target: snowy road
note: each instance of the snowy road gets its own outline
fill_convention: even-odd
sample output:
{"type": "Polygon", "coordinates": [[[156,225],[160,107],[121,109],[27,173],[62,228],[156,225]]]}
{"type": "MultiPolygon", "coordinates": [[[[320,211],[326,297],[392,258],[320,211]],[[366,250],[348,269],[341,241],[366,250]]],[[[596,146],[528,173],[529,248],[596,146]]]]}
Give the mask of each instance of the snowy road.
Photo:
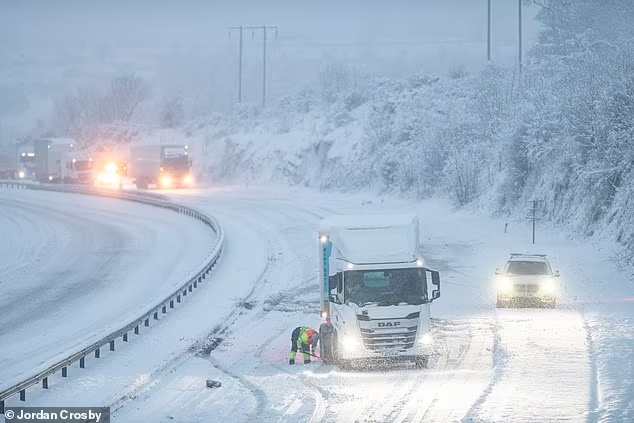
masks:
{"type": "Polygon", "coordinates": [[[0,293],[0,390],[9,386],[34,370],[96,338],[100,334],[117,328],[119,323],[135,316],[139,310],[178,284],[199,266],[212,249],[215,241],[213,234],[197,221],[170,211],[130,202],[96,197],[23,190],[1,189],[0,194],[0,293]]]}
{"type": "Polygon", "coordinates": [[[358,195],[337,196],[270,188],[226,189],[172,192],[173,197],[214,214],[227,231],[225,254],[210,283],[171,317],[84,376],[33,396],[33,404],[111,404],[115,406],[114,422],[282,421],[303,422],[512,422],[583,421],[618,422],[632,420],[633,306],[632,283],[605,258],[610,255],[599,246],[571,241],[556,233],[540,233],[538,248],[552,257],[554,267],[561,269],[563,288],[557,310],[516,309],[496,310],[491,281],[493,269],[501,266],[511,250],[531,250],[529,231],[521,224],[510,223],[508,234],[503,233],[504,222],[452,211],[442,202],[434,201],[417,205],[421,222],[422,240],[430,266],[442,271],[442,297],[432,306],[436,352],[427,370],[417,370],[405,364],[366,371],[343,371],[321,364],[288,366],[289,335],[297,325],[320,325],[315,240],[318,219],[331,213],[400,211],[417,206],[404,201],[389,200],[383,204],[370,196],[358,195]],[[221,380],[221,388],[206,389],[205,379],[221,380]]]}

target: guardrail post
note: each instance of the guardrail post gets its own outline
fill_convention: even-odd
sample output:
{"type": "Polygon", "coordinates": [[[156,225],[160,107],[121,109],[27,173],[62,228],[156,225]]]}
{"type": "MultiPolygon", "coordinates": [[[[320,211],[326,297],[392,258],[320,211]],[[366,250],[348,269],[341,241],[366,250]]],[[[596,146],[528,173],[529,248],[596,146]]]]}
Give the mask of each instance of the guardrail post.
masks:
{"type": "Polygon", "coordinates": [[[178,295],[177,296],[177,302],[180,303],[181,303],[181,298],[180,294],[178,295]]]}
{"type": "Polygon", "coordinates": [[[26,401],[25,389],[24,389],[20,391],[20,401],[26,401]]]}
{"type": "Polygon", "coordinates": [[[198,280],[195,280],[193,285],[195,289],[196,287],[197,289],[198,281],[198,280]]]}
{"type": "Polygon", "coordinates": [[[80,368],[84,369],[85,367],[85,357],[81,357],[83,358],[80,358],[80,368]]]}
{"type": "Polygon", "coordinates": [[[128,342],[128,334],[127,332],[123,334],[123,342],[128,342]]]}
{"type": "Polygon", "coordinates": [[[134,333],[138,335],[139,333],[139,326],[137,325],[134,330],[134,333]]]}
{"type": "Polygon", "coordinates": [[[110,351],[115,351],[115,340],[111,340],[110,343],[110,351]]]}
{"type": "Polygon", "coordinates": [[[189,292],[192,292],[193,290],[193,286],[191,283],[188,288],[189,292]]]}
{"type": "Polygon", "coordinates": [[[149,327],[149,319],[146,318],[145,321],[145,326],[148,327],[149,327]]]}
{"type": "Polygon", "coordinates": [[[67,377],[67,367],[63,367],[62,370],[62,377],[65,377],[63,378],[67,377]]]}
{"type": "Polygon", "coordinates": [[[158,317],[158,312],[154,312],[154,319],[156,320],[160,319],[158,317]]]}
{"type": "Polygon", "coordinates": [[[97,348],[95,351],[95,358],[100,358],[100,348],[97,348]]]}
{"type": "Polygon", "coordinates": [[[203,273],[202,275],[202,279],[206,279],[206,273],[203,273]]]}
{"type": "Polygon", "coordinates": [[[172,300],[174,299],[170,300],[170,308],[174,308],[174,300],[172,300]]]}
{"type": "Polygon", "coordinates": [[[42,379],[42,388],[44,389],[48,389],[48,377],[46,377],[42,379]]]}
{"type": "Polygon", "coordinates": [[[187,289],[184,289],[183,292],[183,296],[187,296],[187,289]]]}
{"type": "Polygon", "coordinates": [[[167,313],[167,309],[166,305],[163,305],[162,308],[162,312],[163,314],[167,313]]]}

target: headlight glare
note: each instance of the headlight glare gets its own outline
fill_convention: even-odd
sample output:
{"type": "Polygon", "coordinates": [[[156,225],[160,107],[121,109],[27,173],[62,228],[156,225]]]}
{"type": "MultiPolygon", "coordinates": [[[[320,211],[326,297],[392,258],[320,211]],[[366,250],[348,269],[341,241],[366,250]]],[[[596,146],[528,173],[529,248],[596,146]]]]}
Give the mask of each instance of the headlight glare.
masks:
{"type": "Polygon", "coordinates": [[[513,286],[510,280],[506,278],[499,278],[496,283],[498,291],[502,293],[507,293],[511,291],[513,287],[513,286]]]}
{"type": "Polygon", "coordinates": [[[433,338],[430,332],[428,332],[419,337],[419,343],[426,345],[432,344],[433,338]]]}

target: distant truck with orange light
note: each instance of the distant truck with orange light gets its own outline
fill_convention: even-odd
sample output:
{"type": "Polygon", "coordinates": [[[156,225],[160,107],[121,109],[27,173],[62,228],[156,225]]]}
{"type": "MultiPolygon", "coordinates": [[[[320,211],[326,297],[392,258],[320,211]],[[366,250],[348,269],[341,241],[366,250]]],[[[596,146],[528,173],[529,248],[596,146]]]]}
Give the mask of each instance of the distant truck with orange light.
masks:
{"type": "Polygon", "coordinates": [[[151,185],[165,189],[169,188],[188,187],[193,186],[193,180],[191,172],[191,168],[192,162],[190,158],[187,145],[141,145],[141,146],[130,146],[130,158],[127,172],[129,177],[135,184],[138,189],[146,189],[151,185]]]}

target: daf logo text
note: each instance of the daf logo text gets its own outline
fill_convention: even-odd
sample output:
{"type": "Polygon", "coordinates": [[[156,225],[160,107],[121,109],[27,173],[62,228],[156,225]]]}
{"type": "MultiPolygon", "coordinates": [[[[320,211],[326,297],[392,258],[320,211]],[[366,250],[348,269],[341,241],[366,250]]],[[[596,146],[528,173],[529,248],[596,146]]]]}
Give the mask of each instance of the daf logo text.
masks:
{"type": "Polygon", "coordinates": [[[400,326],[400,322],[379,322],[378,325],[378,327],[389,327],[400,326]]]}

